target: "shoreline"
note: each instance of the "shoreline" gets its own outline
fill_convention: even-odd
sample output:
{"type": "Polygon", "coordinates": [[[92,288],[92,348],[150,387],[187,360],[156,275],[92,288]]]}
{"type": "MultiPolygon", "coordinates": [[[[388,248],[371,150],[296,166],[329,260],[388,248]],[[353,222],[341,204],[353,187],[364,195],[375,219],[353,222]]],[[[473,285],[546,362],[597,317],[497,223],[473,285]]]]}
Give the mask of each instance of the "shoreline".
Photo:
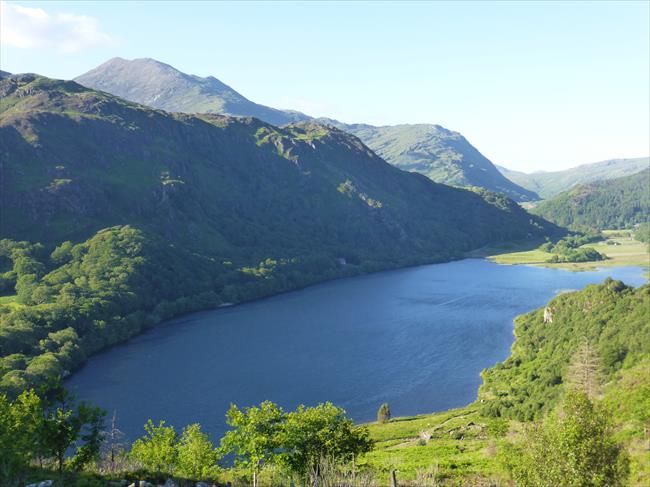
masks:
{"type": "MultiPolygon", "coordinates": [[[[167,328],[167,331],[161,331],[165,337],[167,333],[173,336],[167,340],[173,340],[174,329],[185,324],[198,321],[212,317],[216,324],[235,311],[235,305],[222,308],[212,308],[191,312],[162,322],[132,337],[136,340],[138,336],[147,335],[156,328],[167,328]]],[[[417,408],[406,411],[404,417],[427,415],[434,413],[442,413],[450,409],[463,408],[475,403],[482,382],[480,378],[481,370],[477,370],[475,387],[465,396],[465,402],[452,403],[432,410],[431,409],[417,408]]],[[[406,271],[410,268],[420,267],[424,269],[432,266],[461,264],[464,260],[468,262],[475,261],[477,265],[488,266],[494,269],[499,265],[485,259],[468,258],[454,261],[380,271],[352,277],[359,280],[372,279],[382,275],[406,271]]],[[[514,323],[518,316],[525,314],[544,304],[535,304],[529,308],[521,309],[506,317],[507,323],[507,332],[509,337],[507,353],[492,363],[482,365],[483,369],[491,368],[497,363],[507,359],[510,355],[516,339],[514,335],[514,323]]],[[[285,295],[290,299],[298,299],[290,295],[318,286],[323,286],[322,292],[327,293],[327,286],[337,285],[338,279],[313,284],[300,289],[296,289],[237,304],[255,304],[264,306],[264,300],[271,299],[282,299],[285,295]]],[[[105,348],[92,356],[72,374],[66,378],[66,383],[75,377],[77,372],[82,370],[94,359],[112,351],[113,347],[120,345],[125,345],[131,340],[126,340],[105,348]]],[[[358,422],[364,424],[372,420],[373,415],[367,415],[363,412],[365,417],[358,422]]],[[[549,289],[549,299],[553,298],[558,294],[555,289],[549,289]]],[[[634,271],[635,276],[640,277],[640,272],[634,271]]],[[[582,287],[571,288],[578,291],[582,287]]],[[[601,279],[593,282],[600,283],[601,279]]],[[[602,279],[606,278],[603,274],[602,279]]]]}
{"type": "MultiPolygon", "coordinates": [[[[201,308],[162,320],[150,326],[144,327],[137,333],[125,339],[114,343],[100,349],[87,357],[83,363],[71,370],[66,370],[61,378],[67,381],[77,372],[85,367],[90,359],[108,352],[115,347],[123,345],[135,338],[146,334],[151,330],[164,326],[171,326],[184,319],[194,315],[219,311],[229,311],[237,308],[242,305],[260,303],[272,298],[276,298],[313,287],[336,282],[342,280],[363,278],[420,267],[448,264],[465,260],[480,260],[504,266],[518,265],[563,270],[571,272],[594,271],[603,270],[607,267],[644,267],[637,265],[614,265],[581,269],[566,268],[561,264],[538,265],[531,263],[505,263],[496,261],[486,256],[479,256],[483,249],[491,249],[495,247],[483,247],[467,252],[461,256],[445,261],[431,261],[433,262],[393,267],[391,266],[379,270],[318,280],[303,286],[288,289],[243,301],[228,303],[223,303],[205,308],[201,308]]],[[[645,279],[650,279],[646,266],[645,279]]],[[[435,412],[422,414],[435,414],[435,412]]],[[[437,413],[447,411],[443,410],[437,413]]]]}

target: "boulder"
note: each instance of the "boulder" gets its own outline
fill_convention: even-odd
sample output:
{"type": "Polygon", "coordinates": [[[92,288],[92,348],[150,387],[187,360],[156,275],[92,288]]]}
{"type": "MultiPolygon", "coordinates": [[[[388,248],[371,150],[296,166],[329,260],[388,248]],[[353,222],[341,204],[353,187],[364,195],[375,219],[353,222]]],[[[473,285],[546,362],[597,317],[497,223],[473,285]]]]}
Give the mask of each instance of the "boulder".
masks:
{"type": "Polygon", "coordinates": [[[54,483],[54,481],[52,480],[45,480],[43,481],[27,485],[26,487],[52,487],[54,483]]]}

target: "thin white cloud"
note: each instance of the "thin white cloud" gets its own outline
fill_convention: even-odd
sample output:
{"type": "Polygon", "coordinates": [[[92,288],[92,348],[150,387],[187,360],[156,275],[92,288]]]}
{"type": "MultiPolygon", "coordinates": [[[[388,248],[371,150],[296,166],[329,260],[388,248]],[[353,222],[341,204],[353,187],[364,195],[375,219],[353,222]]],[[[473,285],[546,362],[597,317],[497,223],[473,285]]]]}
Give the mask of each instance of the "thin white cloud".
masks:
{"type": "Polygon", "coordinates": [[[50,48],[63,52],[74,52],[93,47],[116,45],[116,41],[107,34],[100,30],[97,19],[87,16],[68,13],[49,13],[42,9],[26,7],[0,0],[0,45],[26,49],[41,48],[50,48]]]}

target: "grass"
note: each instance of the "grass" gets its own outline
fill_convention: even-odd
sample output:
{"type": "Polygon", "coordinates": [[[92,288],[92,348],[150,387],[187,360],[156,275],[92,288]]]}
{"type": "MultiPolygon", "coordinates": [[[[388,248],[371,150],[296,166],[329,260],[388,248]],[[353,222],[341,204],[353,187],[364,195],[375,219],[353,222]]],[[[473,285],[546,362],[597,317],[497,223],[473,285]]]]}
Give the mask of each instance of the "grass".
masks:
{"type": "Polygon", "coordinates": [[[650,485],[650,434],[647,423],[650,418],[650,357],[630,368],[619,371],[615,379],[605,386],[606,397],[605,401],[617,420],[617,440],[626,444],[628,453],[631,461],[630,468],[630,485],[650,485]],[[642,418],[646,419],[645,423],[642,418]]]}
{"type": "Polygon", "coordinates": [[[505,475],[495,457],[497,445],[504,440],[499,438],[498,425],[506,424],[505,428],[501,426],[501,435],[507,429],[507,423],[498,419],[480,417],[472,404],[463,408],[425,415],[395,418],[385,424],[375,423],[368,424],[371,436],[375,442],[375,449],[362,460],[360,466],[367,465],[380,474],[378,480],[381,485],[387,484],[391,469],[397,470],[399,481],[415,485],[420,485],[443,481],[452,482],[469,479],[496,480],[503,479],[505,475]]]}
{"type": "Polygon", "coordinates": [[[611,230],[602,232],[606,240],[585,245],[585,247],[592,247],[609,258],[603,261],[576,263],[561,263],[553,264],[545,262],[553,255],[546,252],[540,251],[537,244],[515,244],[499,246],[486,247],[467,254],[468,257],[483,257],[499,264],[510,265],[520,264],[535,265],[552,268],[559,268],[576,271],[591,270],[598,268],[610,266],[631,266],[650,267],[650,255],[648,251],[648,245],[633,239],[630,231],[611,230]]]}

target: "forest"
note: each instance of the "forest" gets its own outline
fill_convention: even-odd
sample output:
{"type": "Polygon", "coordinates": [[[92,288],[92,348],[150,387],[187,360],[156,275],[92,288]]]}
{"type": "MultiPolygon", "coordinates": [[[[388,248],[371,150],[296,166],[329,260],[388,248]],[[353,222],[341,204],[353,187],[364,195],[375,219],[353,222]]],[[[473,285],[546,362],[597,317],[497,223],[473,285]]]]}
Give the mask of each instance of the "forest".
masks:
{"type": "Polygon", "coordinates": [[[87,357],[108,346],[123,341],[160,322],[188,312],[255,299],[327,279],[377,270],[367,263],[363,266],[345,265],[330,257],[313,255],[303,259],[281,260],[266,259],[253,267],[235,268],[231,263],[221,262],[182,250],[152,235],[130,226],[121,226],[101,231],[87,241],[79,244],[64,242],[51,251],[41,244],[7,240],[0,241],[0,284],[7,294],[0,304],[0,390],[13,396],[30,387],[37,387],[53,376],[65,376],[85,361],[87,357]]]}
{"type": "Polygon", "coordinates": [[[650,183],[650,168],[634,174],[614,179],[592,182],[574,187],[547,200],[532,208],[531,212],[557,224],[575,230],[589,231],[609,229],[628,229],[647,220],[650,209],[650,194],[648,190],[650,183]]]}

